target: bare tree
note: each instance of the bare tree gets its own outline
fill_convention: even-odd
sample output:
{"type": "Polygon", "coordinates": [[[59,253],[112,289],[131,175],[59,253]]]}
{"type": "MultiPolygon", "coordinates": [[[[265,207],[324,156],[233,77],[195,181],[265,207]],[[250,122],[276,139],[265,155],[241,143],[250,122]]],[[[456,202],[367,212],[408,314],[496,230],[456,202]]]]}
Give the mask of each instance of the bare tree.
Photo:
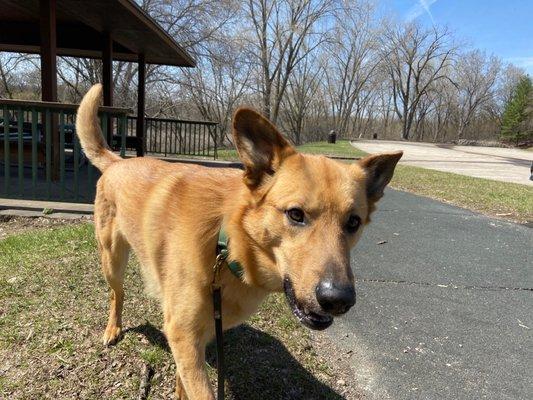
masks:
{"type": "Polygon", "coordinates": [[[166,30],[170,35],[178,40],[180,45],[197,56],[208,54],[209,44],[226,24],[235,14],[238,10],[239,6],[237,0],[136,0],[142,8],[166,30]]]}
{"type": "Polygon", "coordinates": [[[320,81],[323,76],[323,71],[313,57],[309,56],[299,63],[295,68],[289,80],[286,94],[281,104],[284,106],[283,119],[288,128],[288,132],[296,145],[302,144],[302,135],[305,129],[311,108],[320,86],[320,81]]]}
{"type": "MultiPolygon", "coordinates": [[[[442,79],[434,82],[431,88],[428,92],[428,97],[432,104],[428,126],[431,136],[430,140],[436,142],[444,140],[448,129],[454,120],[454,117],[458,114],[457,95],[457,88],[451,80],[446,79],[442,79]]],[[[446,73],[451,74],[451,70],[446,73]]]]}
{"type": "Polygon", "coordinates": [[[218,144],[229,140],[228,129],[233,111],[240,102],[249,85],[251,66],[243,56],[242,43],[228,41],[224,46],[218,45],[212,49],[210,56],[202,59],[198,68],[184,71],[185,78],[182,83],[181,87],[187,90],[192,101],[198,110],[202,118],[218,122],[220,126],[218,144]]]}
{"type": "Polygon", "coordinates": [[[0,55],[0,97],[5,96],[10,99],[14,98],[15,92],[21,90],[21,87],[24,81],[24,76],[27,72],[29,68],[35,68],[37,57],[33,55],[17,53],[2,52],[0,55]]]}
{"type": "Polygon", "coordinates": [[[458,91],[458,117],[459,123],[457,137],[459,139],[463,138],[465,131],[482,108],[486,104],[492,99],[495,94],[496,84],[501,68],[501,63],[495,56],[489,57],[479,50],[475,50],[462,55],[458,60],[454,69],[455,73],[452,79],[454,80],[458,91]]]}
{"type": "Polygon", "coordinates": [[[389,73],[391,77],[395,112],[402,123],[402,129],[401,138],[409,139],[418,106],[431,84],[437,80],[448,78],[443,72],[451,62],[456,50],[451,42],[451,33],[446,29],[425,29],[414,23],[403,26],[388,27],[382,37],[382,46],[383,56],[387,63],[389,73]]]}
{"type": "MultiPolygon", "coordinates": [[[[136,2],[148,13],[172,36],[183,46],[197,58],[205,57],[205,55],[216,40],[220,40],[219,33],[238,8],[237,2],[232,0],[145,0],[136,2]]],[[[102,65],[100,60],[60,57],[58,63],[59,92],[61,100],[75,102],[79,101],[90,85],[101,81],[102,65]]],[[[150,100],[156,98],[150,94],[156,90],[177,92],[184,78],[180,70],[174,67],[154,65],[148,64],[146,70],[147,114],[152,115],[169,115],[175,113],[172,104],[167,101],[160,104],[155,104],[150,100]]],[[[134,108],[137,95],[136,86],[138,70],[137,63],[114,61],[113,66],[114,105],[134,108]]]]}
{"type": "MultiPolygon", "coordinates": [[[[265,114],[285,128],[295,143],[324,139],[324,134],[333,128],[346,137],[371,137],[442,141],[465,139],[497,139],[503,108],[524,71],[512,65],[502,66],[501,60],[478,51],[458,52],[452,34],[445,28],[424,28],[414,23],[383,23],[369,0],[215,0],[135,0],[173,37],[193,55],[199,66],[195,69],[183,69],[147,64],[146,89],[146,116],[212,120],[220,123],[218,142],[228,141],[228,127],[232,112],[241,103],[263,108],[265,114]]],[[[8,53],[0,53],[0,97],[36,99],[40,93],[40,66],[37,56],[8,53]]],[[[58,96],[61,101],[78,102],[91,84],[101,81],[102,65],[100,60],[58,57],[58,96]]],[[[115,105],[135,109],[138,66],[134,63],[115,61],[113,65],[115,105]]]]}
{"type": "Polygon", "coordinates": [[[328,72],[324,74],[326,83],[334,129],[341,134],[348,136],[352,134],[362,116],[366,104],[371,97],[370,90],[365,91],[371,81],[375,71],[380,62],[380,55],[378,51],[377,32],[372,25],[372,4],[364,2],[352,3],[345,2],[342,7],[336,9],[333,33],[326,51],[323,55],[323,69],[328,72]]]}
{"type": "Polygon", "coordinates": [[[304,0],[248,0],[245,7],[245,15],[250,23],[252,30],[250,41],[254,48],[249,57],[254,59],[259,71],[259,85],[262,96],[263,111],[273,122],[277,121],[282,101],[288,85],[290,76],[296,66],[325,41],[324,31],[320,29],[319,22],[329,14],[332,4],[331,0],[322,1],[304,0]]]}

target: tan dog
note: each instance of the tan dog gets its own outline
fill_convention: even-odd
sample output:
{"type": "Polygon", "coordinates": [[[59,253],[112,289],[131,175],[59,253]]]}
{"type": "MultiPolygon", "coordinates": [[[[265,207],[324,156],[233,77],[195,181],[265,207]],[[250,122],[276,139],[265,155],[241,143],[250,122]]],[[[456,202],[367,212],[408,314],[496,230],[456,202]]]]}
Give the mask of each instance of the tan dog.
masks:
{"type": "Polygon", "coordinates": [[[241,281],[225,268],[221,273],[224,330],[240,324],[254,312],[267,293],[284,291],[294,315],[305,325],[314,329],[325,329],[333,322],[333,316],[345,313],[355,302],[354,278],[349,261],[350,250],[357,242],[387,184],[402,153],[372,155],[350,165],[321,156],[299,154],[269,121],[251,109],[241,108],[235,113],[233,121],[233,139],[246,170],[216,169],[177,163],[169,163],[150,158],[122,159],[109,150],[101,135],[97,113],[101,95],[101,85],[95,85],[84,98],[78,110],[77,130],[82,146],[92,163],[104,173],[98,182],[95,203],[95,230],[104,274],[112,290],[108,324],[103,337],[104,345],[115,343],[121,334],[121,315],[124,296],[123,279],[130,249],[134,250],[140,261],[147,284],[160,298],[164,315],[164,330],[177,365],[176,396],[190,399],[215,399],[205,368],[205,346],[214,336],[213,309],[211,287],[218,231],[223,226],[230,239],[230,258],[239,262],[245,271],[241,281]]]}

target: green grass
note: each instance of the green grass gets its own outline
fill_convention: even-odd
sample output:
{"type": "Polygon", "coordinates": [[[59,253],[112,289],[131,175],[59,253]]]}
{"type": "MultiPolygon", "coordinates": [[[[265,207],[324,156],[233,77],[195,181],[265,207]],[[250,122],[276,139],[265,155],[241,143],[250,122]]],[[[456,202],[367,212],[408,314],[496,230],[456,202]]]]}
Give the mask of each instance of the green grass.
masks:
{"type": "Polygon", "coordinates": [[[352,146],[349,141],[345,140],[339,140],[334,144],[330,144],[326,142],[318,142],[308,143],[297,147],[298,151],[303,153],[316,154],[322,154],[337,157],[351,157],[355,158],[364,156],[366,153],[352,146]]]}
{"type": "MultiPolygon", "coordinates": [[[[308,143],[297,147],[298,151],[310,154],[322,154],[335,157],[339,157],[354,158],[364,156],[366,153],[350,145],[350,142],[345,140],[339,140],[334,144],[330,144],[324,141],[318,142],[308,143]]],[[[218,152],[218,158],[222,160],[228,160],[233,161],[238,160],[238,156],[236,150],[232,149],[220,149],[218,152]]]]}
{"type": "Polygon", "coordinates": [[[218,149],[217,152],[217,159],[221,160],[236,161],[239,159],[238,156],[237,151],[234,149],[218,149]]]}
{"type": "MultiPolygon", "coordinates": [[[[161,332],[162,318],[158,302],[144,295],[136,259],[130,261],[125,278],[124,337],[116,346],[106,348],[101,343],[101,335],[107,319],[108,288],[101,275],[92,225],[85,223],[19,233],[0,240],[0,373],[0,399],[44,399],[67,398],[100,399],[136,398],[144,364],[150,364],[155,373],[151,381],[150,399],[172,398],[175,367],[164,336],[161,332]]],[[[338,399],[343,398],[329,387],[337,381],[334,373],[317,355],[308,331],[297,322],[290,312],[282,295],[270,296],[248,323],[225,334],[228,399],[284,399],[290,391],[293,398],[338,399]]],[[[212,346],[208,351],[208,362],[213,366],[214,354],[212,346]]],[[[215,383],[216,370],[208,364],[208,372],[215,383]]]]}
{"type": "Polygon", "coordinates": [[[503,217],[524,222],[533,220],[533,187],[529,186],[472,177],[411,166],[399,165],[391,183],[391,187],[440,200],[472,210],[484,213],[503,217]]]}

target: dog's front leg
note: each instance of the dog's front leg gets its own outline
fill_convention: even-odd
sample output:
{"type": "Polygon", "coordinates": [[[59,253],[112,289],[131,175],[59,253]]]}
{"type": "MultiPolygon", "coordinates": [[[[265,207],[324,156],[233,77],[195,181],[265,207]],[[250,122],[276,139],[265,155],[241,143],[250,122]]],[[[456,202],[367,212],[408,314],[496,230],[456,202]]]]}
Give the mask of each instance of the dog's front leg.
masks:
{"type": "Polygon", "coordinates": [[[175,394],[178,399],[183,400],[214,400],[214,395],[212,389],[205,367],[205,353],[206,341],[202,339],[205,335],[187,331],[173,323],[170,323],[165,325],[165,331],[169,345],[172,351],[176,365],[176,389],[175,394]]]}

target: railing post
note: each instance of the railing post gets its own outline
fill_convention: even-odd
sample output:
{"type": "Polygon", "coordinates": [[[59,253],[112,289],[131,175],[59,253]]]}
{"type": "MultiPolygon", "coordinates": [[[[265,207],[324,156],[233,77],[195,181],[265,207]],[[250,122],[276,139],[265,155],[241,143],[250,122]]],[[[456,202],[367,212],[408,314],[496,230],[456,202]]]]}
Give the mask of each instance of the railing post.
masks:
{"type": "Polygon", "coordinates": [[[60,137],[59,145],[60,151],[60,161],[59,159],[60,167],[60,197],[62,201],[64,199],[65,189],[65,137],[64,126],[65,122],[64,117],[64,112],[60,111],[59,131],[60,137]]]}
{"type": "MultiPolygon", "coordinates": [[[[102,46],[103,49],[102,54],[102,71],[104,106],[113,106],[113,40],[110,31],[104,31],[102,37],[103,41],[102,46]]],[[[112,148],[113,130],[112,119],[110,118],[108,122],[106,141],[112,148]]]]}
{"type": "Polygon", "coordinates": [[[74,200],[78,202],[79,194],[79,158],[81,150],[80,147],[79,140],[77,135],[74,135],[73,140],[73,150],[74,164],[73,162],[74,181],[73,186],[74,184],[74,200]]]}
{"type": "Polygon", "coordinates": [[[140,54],[138,61],[138,92],[137,115],[136,127],[137,147],[137,157],[144,156],[146,148],[146,139],[145,134],[146,130],[145,117],[145,90],[146,68],[145,58],[144,54],[140,54]]]}
{"type": "Polygon", "coordinates": [[[3,106],[4,142],[4,190],[6,197],[9,193],[10,181],[10,145],[9,138],[10,140],[9,129],[9,112],[7,106],[3,106]]]}
{"type": "Polygon", "coordinates": [[[214,133],[213,137],[214,141],[214,157],[215,161],[218,157],[217,148],[217,143],[218,133],[217,131],[218,125],[215,125],[214,129],[214,133]]]}
{"type": "Polygon", "coordinates": [[[38,114],[37,110],[33,107],[32,112],[32,147],[32,190],[33,198],[37,198],[37,185],[38,163],[38,119],[38,114]]]}
{"type": "Polygon", "coordinates": [[[52,172],[51,153],[52,148],[51,137],[51,131],[52,127],[51,112],[48,107],[45,112],[45,143],[46,151],[45,149],[46,155],[45,154],[46,161],[45,165],[46,181],[46,188],[47,199],[49,200],[51,196],[51,186],[52,172]]]}
{"type": "MultiPolygon", "coordinates": [[[[202,155],[206,156],[206,132],[208,132],[208,126],[207,128],[204,124],[203,126],[202,133],[203,144],[202,149],[202,155]]],[[[207,147],[207,155],[209,154],[209,150],[207,147]]],[[[208,147],[208,142],[207,145],[208,147]]]]}
{"type": "Polygon", "coordinates": [[[119,132],[121,139],[120,154],[123,159],[126,155],[126,125],[127,119],[126,121],[126,116],[125,114],[119,117],[119,132]]]}
{"type": "Polygon", "coordinates": [[[109,142],[108,139],[107,135],[108,129],[108,117],[107,113],[103,113],[101,116],[101,128],[103,137],[107,144],[112,148],[112,142],[109,142]]]}
{"type": "Polygon", "coordinates": [[[24,161],[23,138],[23,113],[22,108],[19,107],[17,111],[17,142],[18,164],[18,195],[21,196],[23,195],[24,178],[24,161]]]}
{"type": "Polygon", "coordinates": [[[89,160],[87,160],[87,200],[91,202],[95,201],[94,200],[94,182],[93,184],[94,177],[93,179],[94,172],[93,170],[94,168],[89,160]]]}

